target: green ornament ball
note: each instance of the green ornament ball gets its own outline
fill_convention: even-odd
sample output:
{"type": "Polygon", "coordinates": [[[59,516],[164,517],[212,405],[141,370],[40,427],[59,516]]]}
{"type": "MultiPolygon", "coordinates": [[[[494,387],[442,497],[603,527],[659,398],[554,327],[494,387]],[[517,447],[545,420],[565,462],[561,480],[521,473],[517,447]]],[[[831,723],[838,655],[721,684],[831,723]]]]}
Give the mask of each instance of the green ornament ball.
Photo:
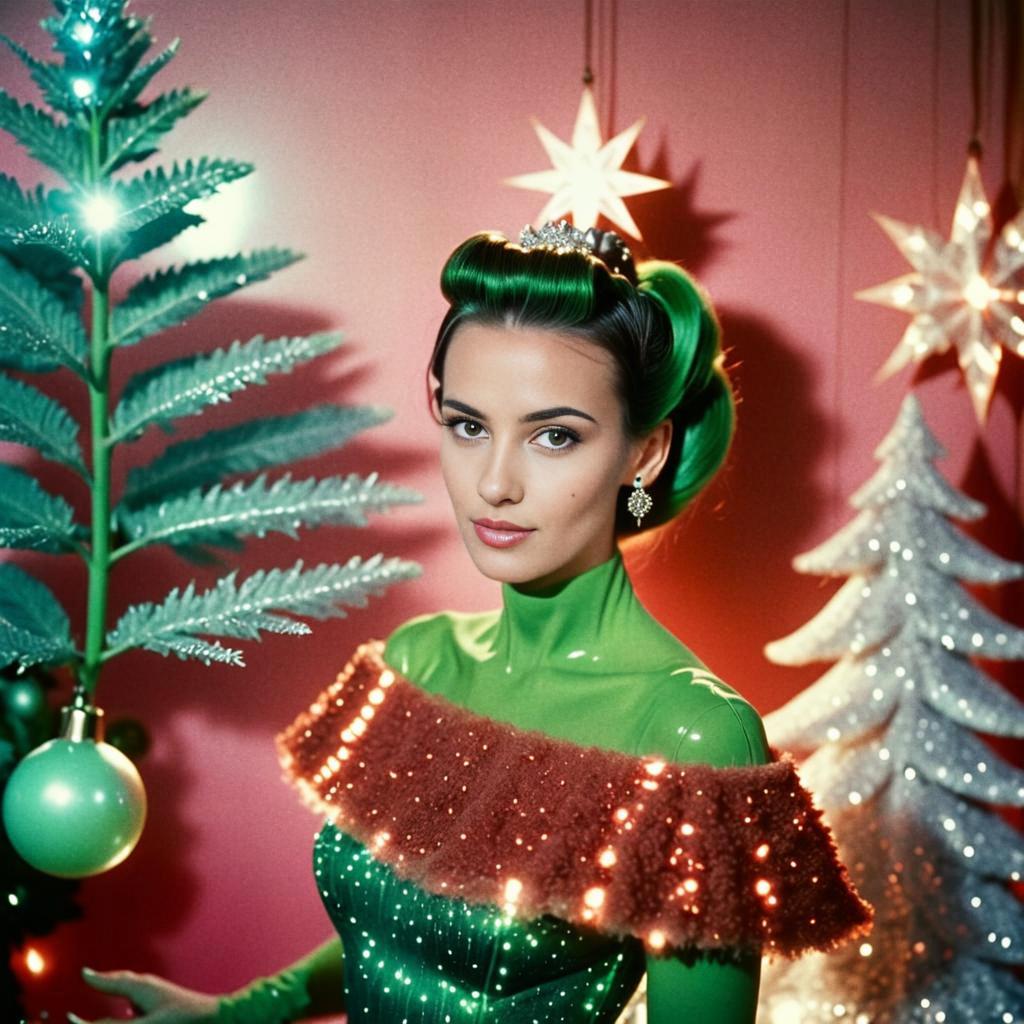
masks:
{"type": "Polygon", "coordinates": [[[146,795],[142,780],[132,761],[118,749],[104,742],[55,738],[34,749],[20,761],[8,779],[3,800],[2,817],[11,843],[22,858],[40,871],[59,877],[79,878],[102,873],[122,862],[133,850],[143,830],[146,814],[146,795]]]}
{"type": "Polygon", "coordinates": [[[8,682],[3,687],[3,700],[6,711],[24,721],[29,721],[37,718],[48,708],[45,690],[38,681],[31,679],[24,679],[8,682]]]}

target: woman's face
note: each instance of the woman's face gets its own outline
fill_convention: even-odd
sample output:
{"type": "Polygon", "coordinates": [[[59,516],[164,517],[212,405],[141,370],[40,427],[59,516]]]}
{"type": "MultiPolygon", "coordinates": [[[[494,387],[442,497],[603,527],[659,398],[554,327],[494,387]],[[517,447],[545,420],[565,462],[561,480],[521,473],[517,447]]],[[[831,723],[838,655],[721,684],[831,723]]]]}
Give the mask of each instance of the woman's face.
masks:
{"type": "Polygon", "coordinates": [[[620,485],[632,482],[631,466],[636,463],[637,447],[623,432],[621,404],[614,390],[614,363],[611,354],[584,339],[546,329],[506,327],[469,322],[460,326],[450,340],[444,363],[440,416],[445,425],[441,446],[441,467],[461,535],[476,566],[488,578],[538,589],[568,579],[609,559],[614,553],[615,506],[620,485]]]}

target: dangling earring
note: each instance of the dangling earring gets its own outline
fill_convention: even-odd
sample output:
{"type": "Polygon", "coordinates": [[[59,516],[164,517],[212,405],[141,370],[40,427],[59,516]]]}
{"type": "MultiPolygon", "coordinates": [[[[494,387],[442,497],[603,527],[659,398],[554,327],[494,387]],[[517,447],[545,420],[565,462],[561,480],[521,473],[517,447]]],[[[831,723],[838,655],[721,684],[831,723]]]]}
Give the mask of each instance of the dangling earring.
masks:
{"type": "Polygon", "coordinates": [[[642,478],[639,474],[635,477],[633,485],[634,489],[628,499],[627,506],[629,513],[636,518],[637,527],[641,526],[641,520],[650,510],[653,504],[651,497],[642,486],[642,478]]]}

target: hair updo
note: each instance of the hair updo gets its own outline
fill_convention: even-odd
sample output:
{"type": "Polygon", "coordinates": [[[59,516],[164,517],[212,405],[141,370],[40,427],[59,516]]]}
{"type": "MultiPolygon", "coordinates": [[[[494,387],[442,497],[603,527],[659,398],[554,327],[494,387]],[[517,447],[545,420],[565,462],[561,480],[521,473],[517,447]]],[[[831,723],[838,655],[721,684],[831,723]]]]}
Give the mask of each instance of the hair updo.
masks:
{"type": "MultiPolygon", "coordinates": [[[[736,424],[732,388],[723,367],[720,324],[704,289],[683,269],[667,261],[649,260],[637,265],[635,285],[625,274],[612,272],[599,257],[576,251],[558,251],[543,247],[525,249],[495,231],[472,235],[451,254],[441,273],[441,289],[450,306],[439,329],[428,370],[440,382],[435,390],[439,405],[446,352],[454,332],[464,323],[548,329],[586,339],[608,351],[614,358],[617,393],[623,410],[623,425],[626,436],[639,439],[668,417],[674,425],[669,457],[654,485],[645,485],[655,502],[643,528],[662,524],[680,512],[714,475],[726,457],[736,424]]],[[[638,532],[622,501],[617,504],[617,533],[638,532]]]]}

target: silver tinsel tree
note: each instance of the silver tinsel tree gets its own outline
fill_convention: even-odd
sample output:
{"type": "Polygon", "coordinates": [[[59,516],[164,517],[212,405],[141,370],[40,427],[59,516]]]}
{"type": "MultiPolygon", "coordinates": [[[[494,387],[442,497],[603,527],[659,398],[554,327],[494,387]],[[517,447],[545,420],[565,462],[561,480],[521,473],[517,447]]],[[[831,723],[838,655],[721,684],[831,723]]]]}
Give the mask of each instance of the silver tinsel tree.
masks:
{"type": "Polygon", "coordinates": [[[1024,987],[1012,971],[1024,961],[1024,908],[1008,884],[1024,874],[1022,837],[989,805],[1024,806],[1024,774],[973,734],[1024,737],[1024,705],[972,663],[971,656],[1011,660],[1024,657],[1024,631],[987,612],[958,581],[996,585],[1022,576],[1024,566],[997,556],[952,526],[947,519],[974,520],[984,516],[985,506],[953,489],[931,463],[946,453],[927,427],[915,396],[907,395],[893,428],[875,452],[882,466],[850,499],[859,514],[827,542],[793,560],[797,571],[850,578],[808,624],[764,648],[771,661],[792,665],[832,659],[837,662],[800,695],[764,720],[771,744],[796,752],[813,751],[800,768],[831,828],[857,889],[877,910],[871,935],[832,952],[764,965],[758,1024],[918,1024],[1018,1024],[1024,1020],[1024,987]]]}

